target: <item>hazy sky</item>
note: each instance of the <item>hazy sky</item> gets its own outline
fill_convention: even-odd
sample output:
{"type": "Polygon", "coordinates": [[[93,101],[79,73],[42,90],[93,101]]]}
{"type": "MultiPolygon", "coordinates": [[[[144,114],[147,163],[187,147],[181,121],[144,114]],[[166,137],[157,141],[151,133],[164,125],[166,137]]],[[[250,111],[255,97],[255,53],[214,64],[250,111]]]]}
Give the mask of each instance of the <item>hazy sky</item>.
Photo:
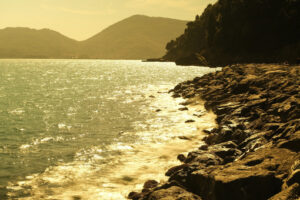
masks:
{"type": "Polygon", "coordinates": [[[216,2],[216,0],[0,0],[0,28],[11,27],[28,27],[40,29],[43,28],[49,28],[60,32],[65,35],[78,40],[84,40],[99,32],[111,24],[135,14],[142,14],[152,16],[159,16],[179,19],[190,20],[194,19],[196,14],[201,14],[208,4],[216,2]]]}

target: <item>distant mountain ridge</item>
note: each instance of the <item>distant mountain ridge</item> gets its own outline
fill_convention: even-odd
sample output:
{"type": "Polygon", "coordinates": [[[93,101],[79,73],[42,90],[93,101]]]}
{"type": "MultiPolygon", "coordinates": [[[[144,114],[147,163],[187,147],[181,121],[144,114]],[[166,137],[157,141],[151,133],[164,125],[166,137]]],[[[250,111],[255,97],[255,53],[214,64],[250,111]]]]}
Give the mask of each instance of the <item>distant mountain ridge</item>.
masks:
{"type": "Polygon", "coordinates": [[[43,29],[39,30],[27,28],[19,28],[7,28],[0,30],[0,58],[69,58],[73,57],[78,50],[78,42],[50,29],[43,29]]]}
{"type": "Polygon", "coordinates": [[[156,57],[161,57],[165,52],[165,47],[166,43],[182,34],[185,28],[187,21],[158,17],[150,17],[142,15],[134,15],[110,26],[99,33],[88,39],[83,41],[77,41],[69,38],[55,31],[48,29],[43,29],[39,30],[27,28],[10,28],[0,29],[0,58],[83,58],[116,59],[142,59],[156,57]]]}

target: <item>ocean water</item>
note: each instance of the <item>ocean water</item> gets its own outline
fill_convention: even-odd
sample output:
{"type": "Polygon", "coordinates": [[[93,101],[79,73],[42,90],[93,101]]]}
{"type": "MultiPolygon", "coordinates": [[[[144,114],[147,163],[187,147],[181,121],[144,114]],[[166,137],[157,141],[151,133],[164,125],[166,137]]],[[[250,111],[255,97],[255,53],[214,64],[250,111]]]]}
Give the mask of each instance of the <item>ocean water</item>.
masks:
{"type": "Polygon", "coordinates": [[[146,63],[139,61],[105,60],[0,60],[0,199],[82,199],[119,200],[124,199],[131,190],[141,189],[144,181],[150,179],[165,181],[164,171],[169,167],[177,164],[176,155],[189,149],[198,144],[199,140],[180,140],[178,136],[187,135],[195,138],[199,136],[199,129],[213,126],[213,116],[209,113],[201,118],[194,116],[195,112],[202,112],[204,108],[198,107],[192,108],[188,111],[177,111],[183,99],[174,99],[166,92],[180,82],[216,70],[203,67],[183,67],[170,63],[146,63]],[[195,119],[198,123],[187,124],[183,122],[188,119],[195,119]]]}

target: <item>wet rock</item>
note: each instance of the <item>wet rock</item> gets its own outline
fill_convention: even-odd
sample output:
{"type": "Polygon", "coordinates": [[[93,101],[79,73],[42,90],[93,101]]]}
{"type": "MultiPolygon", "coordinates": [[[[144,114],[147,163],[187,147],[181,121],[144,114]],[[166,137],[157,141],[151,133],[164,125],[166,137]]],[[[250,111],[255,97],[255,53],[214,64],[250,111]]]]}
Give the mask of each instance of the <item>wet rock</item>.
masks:
{"type": "Polygon", "coordinates": [[[292,185],[286,189],[283,190],[279,193],[268,199],[271,200],[299,200],[300,196],[300,188],[299,184],[296,183],[292,185]]]}
{"type": "Polygon", "coordinates": [[[193,54],[183,57],[177,59],[175,62],[177,65],[193,65],[204,66],[208,66],[208,62],[207,62],[206,58],[200,55],[196,54],[193,53],[193,54]]]}
{"type": "Polygon", "coordinates": [[[195,102],[194,101],[193,99],[189,99],[185,101],[179,104],[179,105],[186,106],[191,104],[195,102]]]}
{"type": "Polygon", "coordinates": [[[128,199],[135,200],[139,200],[142,196],[142,194],[140,193],[134,192],[130,192],[128,196],[128,199]]]}
{"type": "Polygon", "coordinates": [[[181,164],[183,165],[176,166],[169,169],[165,174],[166,176],[170,176],[176,172],[188,166],[185,164],[181,164]]]}
{"type": "Polygon", "coordinates": [[[215,133],[217,130],[216,128],[207,128],[209,129],[204,129],[203,132],[207,134],[215,133]]]}
{"type": "Polygon", "coordinates": [[[182,162],[185,162],[186,158],[186,156],[182,154],[179,154],[177,157],[178,160],[182,162]]]}
{"type": "Polygon", "coordinates": [[[292,172],[292,173],[287,180],[287,185],[289,186],[295,183],[299,183],[300,185],[300,169],[298,169],[292,172]]]}
{"type": "Polygon", "coordinates": [[[178,138],[182,140],[191,140],[191,138],[184,136],[179,136],[178,138]]]}
{"type": "MultiPolygon", "coordinates": [[[[167,183],[150,191],[146,191],[148,195],[143,194],[143,199],[151,199],[149,195],[155,191],[159,194],[169,194],[164,191],[174,186],[187,190],[207,200],[219,200],[228,199],[232,200],[249,199],[264,200],[269,198],[273,200],[282,199],[299,199],[299,191],[300,163],[294,161],[299,160],[300,140],[300,78],[300,66],[259,65],[250,64],[246,65],[234,65],[225,67],[220,71],[212,73],[178,84],[172,91],[174,97],[183,97],[188,102],[196,103],[195,98],[199,97],[205,101],[205,108],[216,115],[217,128],[203,130],[206,135],[204,139],[205,145],[200,146],[198,150],[188,153],[187,157],[178,156],[184,164],[170,168],[166,174],[170,177],[167,183]]],[[[177,199],[173,196],[155,196],[162,199],[177,199]]],[[[196,122],[193,120],[187,120],[186,123],[196,122]]],[[[196,117],[199,113],[194,113],[196,117]]]]}
{"type": "Polygon", "coordinates": [[[231,156],[237,156],[241,154],[241,151],[238,150],[233,148],[219,148],[221,149],[214,150],[214,153],[221,158],[225,159],[226,157],[231,156]]]}
{"type": "Polygon", "coordinates": [[[261,158],[262,159],[255,159],[251,160],[246,163],[245,164],[245,165],[250,166],[254,166],[259,164],[263,162],[265,160],[261,158]]]}
{"type": "Polygon", "coordinates": [[[208,150],[208,145],[204,144],[205,145],[201,145],[198,149],[200,150],[204,150],[204,151],[208,150]]]}
{"type": "Polygon", "coordinates": [[[190,120],[186,120],[185,123],[192,123],[196,121],[191,119],[190,120]]]}
{"type": "Polygon", "coordinates": [[[185,111],[189,109],[187,107],[183,107],[178,109],[180,111],[185,111]]]}
{"type": "Polygon", "coordinates": [[[71,197],[74,199],[72,200],[81,200],[82,198],[81,197],[76,195],[76,196],[71,197]]]}
{"type": "Polygon", "coordinates": [[[182,96],[181,95],[177,93],[175,93],[171,96],[174,98],[178,98],[182,96]]]}
{"type": "Polygon", "coordinates": [[[284,141],[280,142],[279,147],[282,148],[286,148],[296,152],[299,152],[300,150],[300,131],[298,131],[292,135],[289,140],[282,140],[284,141]]]}
{"type": "Polygon", "coordinates": [[[233,200],[248,199],[267,199],[281,190],[281,185],[282,183],[280,179],[276,178],[275,174],[266,170],[260,170],[255,173],[250,169],[247,168],[247,167],[236,166],[225,169],[224,171],[217,170],[211,174],[203,174],[203,171],[199,171],[193,172],[191,177],[193,185],[195,185],[193,191],[202,192],[197,194],[201,196],[205,199],[229,199],[233,200]],[[195,187],[195,186],[203,185],[200,188],[195,187]]]}
{"type": "Polygon", "coordinates": [[[153,180],[149,180],[145,182],[143,188],[146,189],[154,188],[154,187],[158,186],[159,183],[157,181],[153,180]]]}
{"type": "Polygon", "coordinates": [[[152,193],[150,195],[147,199],[156,200],[200,200],[202,199],[198,196],[185,190],[182,188],[175,186],[173,186],[167,189],[163,189],[155,191],[152,193]]]}
{"type": "Polygon", "coordinates": [[[189,91],[187,92],[186,92],[182,94],[183,98],[190,98],[195,97],[196,93],[195,95],[195,91],[189,91]]]}
{"type": "Polygon", "coordinates": [[[201,164],[207,166],[214,165],[218,165],[222,163],[224,161],[219,157],[215,155],[215,154],[211,152],[199,151],[194,151],[189,153],[185,161],[185,163],[194,163],[201,164]]]}
{"type": "Polygon", "coordinates": [[[236,143],[232,141],[227,141],[229,142],[226,142],[218,144],[218,146],[224,147],[227,148],[237,148],[237,144],[236,143]]]}
{"type": "Polygon", "coordinates": [[[154,111],[156,112],[161,112],[162,110],[161,109],[157,109],[157,110],[154,111]]]}

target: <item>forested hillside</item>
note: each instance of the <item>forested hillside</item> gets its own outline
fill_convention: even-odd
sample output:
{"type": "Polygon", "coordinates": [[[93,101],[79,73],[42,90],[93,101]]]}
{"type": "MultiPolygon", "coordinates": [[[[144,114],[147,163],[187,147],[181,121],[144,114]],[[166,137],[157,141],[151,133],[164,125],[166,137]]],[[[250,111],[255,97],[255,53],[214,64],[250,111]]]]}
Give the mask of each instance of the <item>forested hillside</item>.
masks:
{"type": "Polygon", "coordinates": [[[201,16],[196,16],[195,21],[188,23],[183,35],[169,42],[166,47],[167,53],[163,58],[180,64],[188,65],[192,64],[201,65],[225,65],[235,63],[244,63],[261,62],[265,63],[284,62],[295,63],[300,56],[300,0],[219,0],[216,4],[208,6],[201,16]]]}

